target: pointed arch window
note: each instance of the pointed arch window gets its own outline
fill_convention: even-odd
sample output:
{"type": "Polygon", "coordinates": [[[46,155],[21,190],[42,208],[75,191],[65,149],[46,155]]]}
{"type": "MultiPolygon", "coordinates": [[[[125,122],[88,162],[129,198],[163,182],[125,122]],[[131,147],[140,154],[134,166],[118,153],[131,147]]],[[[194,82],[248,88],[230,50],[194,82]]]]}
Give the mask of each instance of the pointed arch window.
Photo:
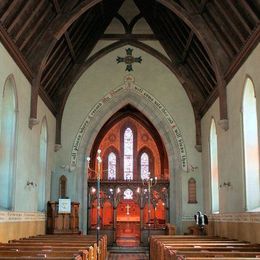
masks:
{"type": "Polygon", "coordinates": [[[117,164],[116,166],[117,161],[116,154],[112,152],[110,154],[109,152],[108,159],[108,178],[109,180],[116,179],[116,172],[117,164]]]}
{"type": "Polygon", "coordinates": [[[124,134],[124,179],[127,180],[132,180],[133,178],[133,139],[133,133],[132,129],[128,127],[125,131],[124,134]]]}
{"type": "Polygon", "coordinates": [[[47,131],[47,123],[45,117],[42,122],[42,124],[40,136],[40,149],[39,154],[40,164],[39,179],[38,184],[39,182],[38,189],[38,211],[44,211],[45,207],[45,185],[47,170],[47,138],[48,140],[47,131]]]}
{"type": "Polygon", "coordinates": [[[243,130],[244,152],[244,162],[245,180],[246,202],[246,209],[249,210],[259,209],[260,205],[260,189],[259,166],[259,149],[258,136],[257,113],[256,100],[253,82],[248,78],[247,78],[244,89],[243,100],[242,112],[243,130]]]}
{"type": "Polygon", "coordinates": [[[214,213],[218,213],[219,211],[219,188],[218,190],[219,185],[219,181],[218,162],[218,149],[217,138],[216,127],[214,119],[213,118],[211,122],[210,137],[210,156],[211,176],[211,192],[212,208],[212,212],[214,213]]]}
{"type": "Polygon", "coordinates": [[[61,198],[65,198],[67,195],[67,180],[66,176],[62,175],[59,180],[59,197],[61,198]]]}
{"type": "Polygon", "coordinates": [[[1,192],[0,201],[0,206],[6,209],[10,209],[13,207],[12,202],[12,183],[15,176],[15,170],[14,168],[16,155],[15,157],[16,133],[17,109],[16,92],[15,83],[13,77],[9,76],[6,81],[3,92],[1,110],[1,136],[0,143],[1,149],[0,172],[0,188],[1,192]]]}
{"type": "Polygon", "coordinates": [[[147,153],[145,152],[141,154],[140,163],[140,169],[141,175],[141,179],[145,179],[149,178],[149,171],[150,173],[149,166],[149,157],[147,153]]]}
{"type": "Polygon", "coordinates": [[[194,178],[190,178],[188,181],[188,203],[192,203],[196,204],[197,203],[196,192],[196,180],[194,178]]]}

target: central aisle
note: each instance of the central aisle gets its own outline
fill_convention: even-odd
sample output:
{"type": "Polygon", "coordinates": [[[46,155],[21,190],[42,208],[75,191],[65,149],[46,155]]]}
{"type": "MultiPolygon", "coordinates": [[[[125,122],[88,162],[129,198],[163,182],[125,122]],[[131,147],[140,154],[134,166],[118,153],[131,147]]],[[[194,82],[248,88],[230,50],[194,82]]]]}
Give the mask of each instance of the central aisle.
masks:
{"type": "Polygon", "coordinates": [[[113,253],[109,253],[108,260],[125,260],[123,259],[132,260],[147,260],[149,259],[148,252],[147,254],[145,253],[117,253],[111,252],[113,253]]]}

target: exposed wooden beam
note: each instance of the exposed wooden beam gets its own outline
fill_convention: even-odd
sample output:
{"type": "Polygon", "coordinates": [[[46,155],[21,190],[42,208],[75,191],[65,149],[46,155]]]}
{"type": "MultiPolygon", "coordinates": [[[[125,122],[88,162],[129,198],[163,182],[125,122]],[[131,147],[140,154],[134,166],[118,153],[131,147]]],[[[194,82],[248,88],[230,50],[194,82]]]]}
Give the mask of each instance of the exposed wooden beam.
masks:
{"type": "MultiPolygon", "coordinates": [[[[89,20],[88,26],[83,27],[83,29],[74,42],[75,47],[77,51],[77,53],[79,53],[83,51],[83,54],[86,47],[86,42],[88,43],[87,45],[92,46],[89,48],[93,48],[94,46],[90,45],[93,43],[93,39],[96,39],[94,40],[98,41],[98,39],[96,35],[99,31],[100,29],[99,16],[95,15],[97,16],[91,17],[87,20],[89,20]]],[[[81,60],[82,57],[82,53],[81,55],[78,60],[81,60]]]]}
{"type": "Polygon", "coordinates": [[[211,15],[212,19],[214,19],[217,25],[217,30],[221,31],[222,35],[224,36],[224,40],[230,45],[235,52],[236,53],[240,52],[239,51],[239,47],[238,43],[236,43],[230,31],[227,27],[225,23],[216,11],[216,7],[215,3],[212,2],[208,4],[208,11],[211,15]]]}
{"type": "Polygon", "coordinates": [[[137,15],[130,21],[129,26],[129,33],[132,33],[132,31],[137,22],[142,18],[143,18],[142,14],[140,13],[137,15]]]}
{"type": "Polygon", "coordinates": [[[115,16],[116,20],[117,18],[119,22],[123,25],[125,33],[130,33],[129,26],[125,19],[120,14],[116,14],[115,16]]]}
{"type": "Polygon", "coordinates": [[[213,85],[216,85],[217,83],[212,66],[209,62],[206,62],[202,61],[202,58],[204,58],[205,53],[202,51],[195,45],[194,47],[190,49],[190,53],[194,53],[192,54],[195,55],[197,60],[198,60],[201,65],[201,66],[205,71],[206,72],[208,77],[210,78],[213,83],[213,85]],[[202,54],[202,57],[201,57],[200,55],[202,54]],[[197,49],[194,48],[197,47],[197,49]]]}
{"type": "Polygon", "coordinates": [[[7,9],[3,14],[0,19],[0,22],[3,23],[4,23],[5,20],[13,10],[17,4],[17,1],[15,0],[13,0],[10,4],[7,9]]]}
{"type": "Polygon", "coordinates": [[[246,42],[245,44],[238,55],[234,58],[228,69],[226,71],[224,75],[224,77],[227,83],[229,82],[241,66],[245,60],[250,54],[257,45],[258,43],[259,45],[260,37],[260,25],[258,25],[253,32],[250,37],[246,42]]]}
{"type": "Polygon", "coordinates": [[[249,26],[241,14],[237,9],[235,5],[230,1],[226,1],[226,3],[230,9],[231,9],[238,19],[245,29],[248,34],[252,33],[251,32],[251,30],[249,26]]]}
{"type": "Polygon", "coordinates": [[[214,34],[216,38],[221,46],[223,50],[229,58],[231,60],[233,57],[235,53],[235,52],[228,42],[225,40],[225,36],[223,35],[222,31],[218,30],[218,25],[214,18],[212,16],[210,12],[204,12],[203,15],[205,22],[207,23],[211,30],[214,34]]]}
{"type": "Polygon", "coordinates": [[[252,17],[256,24],[259,23],[259,20],[257,16],[250,6],[247,2],[246,0],[241,0],[241,3],[247,12],[252,17]]]}
{"type": "Polygon", "coordinates": [[[202,64],[204,64],[198,56],[195,56],[194,53],[190,52],[189,55],[190,60],[193,64],[193,68],[194,67],[196,72],[194,73],[198,73],[200,74],[203,81],[204,81],[203,86],[205,89],[207,84],[209,87],[209,93],[214,87],[214,83],[212,84],[213,83],[209,80],[208,75],[209,73],[202,64]]]}
{"type": "Polygon", "coordinates": [[[245,41],[245,39],[241,32],[234,23],[233,23],[222,4],[221,5],[219,1],[215,1],[216,6],[221,15],[222,15],[232,29],[236,34],[238,38],[239,38],[242,43],[243,45],[245,41]]]}
{"type": "MultiPolygon", "coordinates": [[[[57,47],[57,49],[59,52],[58,51],[57,56],[53,56],[53,60],[49,63],[50,65],[45,67],[47,68],[45,70],[43,73],[42,80],[41,79],[41,84],[44,88],[45,90],[46,86],[46,82],[49,78],[50,73],[51,74],[53,75],[55,73],[55,69],[54,69],[60,62],[62,65],[62,60],[64,56],[67,52],[66,44],[64,48],[64,46],[60,48],[57,47]]],[[[65,45],[64,40],[63,41],[60,39],[61,43],[62,41],[65,45]]]]}
{"type": "Polygon", "coordinates": [[[19,67],[29,81],[29,82],[33,82],[32,81],[34,74],[27,61],[21,52],[14,43],[9,36],[6,31],[0,23],[0,39],[1,41],[12,57],[16,62],[19,67]]]}
{"type": "MultiPolygon", "coordinates": [[[[26,21],[22,24],[21,25],[21,26],[17,32],[14,37],[15,43],[18,40],[23,33],[24,31],[31,22],[32,20],[39,11],[42,8],[45,1],[44,0],[40,0],[39,4],[38,2],[36,8],[34,9],[33,10],[29,17],[27,17],[26,21]]],[[[28,2],[30,2],[29,0],[28,2]]]]}
{"type": "Polygon", "coordinates": [[[22,6],[15,17],[14,18],[10,24],[7,29],[7,32],[10,33],[13,29],[23,14],[24,10],[26,10],[31,3],[31,1],[25,1],[27,2],[23,5],[22,6]]]}
{"type": "Polygon", "coordinates": [[[103,36],[101,36],[100,40],[106,40],[110,41],[117,40],[126,39],[130,39],[144,41],[151,41],[158,40],[156,36],[153,34],[103,34],[103,36]]]}
{"type": "Polygon", "coordinates": [[[50,54],[46,63],[46,68],[48,67],[50,62],[54,59],[55,55],[59,52],[62,44],[64,44],[65,40],[65,38],[61,38],[55,46],[55,47],[52,53],[50,54]]]}
{"type": "Polygon", "coordinates": [[[187,40],[187,42],[182,55],[182,62],[184,62],[186,58],[189,51],[190,45],[191,47],[191,42],[192,42],[194,35],[194,33],[191,29],[189,36],[187,40]]]}
{"type": "Polygon", "coordinates": [[[47,94],[41,87],[39,90],[39,95],[44,102],[53,114],[55,117],[57,113],[57,112],[55,104],[53,102],[47,94]]]}
{"type": "MultiPolygon", "coordinates": [[[[19,39],[17,39],[17,44],[18,44],[21,51],[23,51],[25,47],[26,47],[28,43],[31,39],[39,27],[42,23],[43,21],[46,17],[51,7],[48,5],[45,9],[43,13],[41,15],[39,19],[37,19],[36,23],[32,25],[32,27],[24,40],[20,45],[19,43],[19,39]]],[[[33,47],[34,46],[30,46],[30,51],[33,47]]],[[[36,42],[33,43],[36,44],[36,42]]]]}
{"type": "Polygon", "coordinates": [[[219,89],[215,88],[210,95],[206,100],[205,102],[201,104],[201,106],[199,114],[200,114],[202,118],[208,110],[216,100],[218,96],[218,90],[219,89]]]}
{"type": "MultiPolygon", "coordinates": [[[[52,77],[48,83],[51,86],[47,88],[47,92],[49,96],[53,96],[51,95],[56,91],[56,87],[58,87],[58,85],[56,83],[60,80],[63,73],[69,65],[72,65],[72,61],[71,57],[66,56],[64,57],[64,61],[62,65],[63,66],[58,66],[55,71],[55,76],[52,77]]],[[[71,66],[70,67],[71,69],[71,66]]]]}
{"type": "Polygon", "coordinates": [[[69,35],[67,31],[64,33],[64,34],[66,41],[72,57],[74,61],[76,60],[76,56],[72,43],[69,35]]]}
{"type": "MultiPolygon", "coordinates": [[[[64,35],[69,49],[72,57],[75,62],[76,58],[76,57],[74,49],[69,35],[68,31],[65,31],[64,35]]],[[[53,0],[53,3],[55,7],[57,14],[60,14],[61,13],[61,9],[59,4],[58,1],[59,0],[53,0]]]]}
{"type": "Polygon", "coordinates": [[[202,14],[204,12],[206,5],[209,0],[201,0],[201,2],[198,9],[199,13],[202,14]]]}

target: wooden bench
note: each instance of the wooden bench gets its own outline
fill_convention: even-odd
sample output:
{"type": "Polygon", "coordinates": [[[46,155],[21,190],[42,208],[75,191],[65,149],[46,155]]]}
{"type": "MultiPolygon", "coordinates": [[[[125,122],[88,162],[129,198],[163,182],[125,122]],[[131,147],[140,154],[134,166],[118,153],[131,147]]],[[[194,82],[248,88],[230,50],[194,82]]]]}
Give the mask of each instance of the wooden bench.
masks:
{"type": "Polygon", "coordinates": [[[247,242],[243,242],[234,240],[223,239],[218,237],[196,236],[152,236],[150,240],[150,260],[171,260],[175,259],[179,260],[186,259],[200,259],[204,257],[208,259],[211,258],[217,258],[221,257],[225,259],[228,258],[254,258],[260,257],[260,245],[255,244],[251,244],[247,242]]]}
{"type": "Polygon", "coordinates": [[[99,243],[99,249],[98,249],[95,236],[71,235],[48,235],[44,236],[42,235],[35,237],[30,237],[25,239],[15,240],[9,241],[9,243],[4,243],[0,244],[0,259],[27,259],[31,258],[36,259],[74,259],[81,260],[94,259],[105,260],[107,253],[107,236],[101,236],[99,243]]]}

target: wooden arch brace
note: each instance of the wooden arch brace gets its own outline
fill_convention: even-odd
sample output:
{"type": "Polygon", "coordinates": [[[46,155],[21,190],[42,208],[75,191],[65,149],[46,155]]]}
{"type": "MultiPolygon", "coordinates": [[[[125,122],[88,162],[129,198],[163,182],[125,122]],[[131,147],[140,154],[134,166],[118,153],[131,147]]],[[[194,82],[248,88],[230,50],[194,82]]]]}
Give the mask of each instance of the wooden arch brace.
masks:
{"type": "MultiPolygon", "coordinates": [[[[220,113],[220,122],[226,122],[223,124],[219,124],[225,126],[224,130],[227,130],[228,115],[227,110],[226,82],[224,80],[224,73],[228,66],[228,62],[229,58],[221,46],[219,42],[214,34],[210,29],[208,25],[203,18],[200,13],[194,13],[193,10],[188,11],[175,2],[170,0],[155,0],[159,3],[166,7],[174,13],[186,23],[194,32],[206,50],[208,54],[214,69],[216,75],[217,81],[217,85],[219,97],[220,113]]],[[[185,6],[189,6],[189,0],[181,0],[185,6]]]]}
{"type": "Polygon", "coordinates": [[[196,131],[196,146],[201,146],[201,132],[199,111],[200,105],[203,100],[202,96],[194,96],[193,93],[196,93],[194,86],[186,75],[184,81],[184,73],[185,67],[181,65],[178,67],[162,54],[150,46],[136,40],[122,40],[111,44],[105,47],[94,54],[85,62],[80,64],[75,64],[72,70],[68,73],[66,78],[62,90],[64,91],[59,93],[61,102],[63,102],[59,104],[57,119],[56,130],[56,144],[61,144],[61,125],[64,108],[69,95],[75,83],[88,68],[94,63],[98,60],[103,57],[110,52],[116,49],[124,46],[128,44],[138,48],[148,53],[157,59],[161,62],[170,70],[174,73],[183,86],[189,98],[192,105],[195,119],[196,131]]]}
{"type": "Polygon", "coordinates": [[[33,51],[30,53],[34,54],[29,57],[29,62],[34,69],[36,73],[36,75],[32,82],[31,101],[30,116],[29,123],[29,127],[32,128],[37,122],[37,104],[40,86],[41,77],[46,63],[49,55],[54,47],[56,43],[60,38],[72,24],[76,20],[83,14],[91,8],[97,4],[103,1],[101,0],[85,0],[70,12],[63,12],[59,13],[56,17],[50,24],[44,34],[42,35],[33,51]]]}

